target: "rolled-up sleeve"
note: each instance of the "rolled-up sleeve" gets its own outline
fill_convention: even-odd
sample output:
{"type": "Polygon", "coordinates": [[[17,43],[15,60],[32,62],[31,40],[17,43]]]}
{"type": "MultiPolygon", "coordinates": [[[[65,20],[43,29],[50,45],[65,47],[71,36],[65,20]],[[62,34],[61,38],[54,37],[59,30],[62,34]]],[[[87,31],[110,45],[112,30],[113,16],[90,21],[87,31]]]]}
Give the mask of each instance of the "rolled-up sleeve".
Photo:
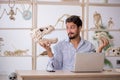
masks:
{"type": "Polygon", "coordinates": [[[52,66],[55,70],[58,69],[56,70],[62,69],[63,61],[63,56],[61,52],[61,47],[62,47],[59,43],[57,46],[56,44],[53,48],[54,57],[50,58],[49,59],[48,65],[50,68],[51,64],[52,66]]]}

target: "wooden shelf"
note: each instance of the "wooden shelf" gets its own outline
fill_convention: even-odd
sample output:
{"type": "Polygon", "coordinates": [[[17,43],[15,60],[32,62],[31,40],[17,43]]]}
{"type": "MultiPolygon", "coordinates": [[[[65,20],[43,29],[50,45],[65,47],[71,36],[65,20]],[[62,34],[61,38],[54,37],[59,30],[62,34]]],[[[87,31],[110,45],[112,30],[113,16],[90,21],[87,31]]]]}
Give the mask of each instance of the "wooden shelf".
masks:
{"type": "Polygon", "coordinates": [[[0,30],[31,30],[33,28],[0,28],[0,30]]]}
{"type": "Polygon", "coordinates": [[[37,58],[42,57],[49,57],[46,55],[42,56],[44,55],[38,55],[36,56],[37,58]]]}
{"type": "Polygon", "coordinates": [[[89,31],[120,31],[120,29],[89,29],[89,31]]]}
{"type": "Polygon", "coordinates": [[[57,2],[45,1],[38,1],[37,4],[44,5],[63,5],[76,6],[83,6],[83,4],[79,2],[73,1],[69,2],[65,1],[67,2],[57,2]]]}
{"type": "Polygon", "coordinates": [[[120,29],[83,29],[85,30],[81,30],[84,31],[120,31],[120,29]]]}
{"type": "MultiPolygon", "coordinates": [[[[23,1],[25,0],[21,1],[15,1],[16,4],[32,4],[32,2],[28,1],[23,1]]],[[[9,0],[7,1],[0,1],[0,4],[8,4],[9,2],[9,0]]],[[[10,2],[13,3],[13,1],[10,2]]]]}
{"type": "Polygon", "coordinates": [[[23,56],[0,56],[1,57],[32,57],[32,55],[25,55],[23,56]]]}
{"type": "Polygon", "coordinates": [[[95,6],[106,7],[120,7],[120,4],[119,4],[115,3],[117,4],[113,3],[115,4],[109,3],[89,3],[87,4],[87,3],[85,4],[91,6],[95,6]]]}

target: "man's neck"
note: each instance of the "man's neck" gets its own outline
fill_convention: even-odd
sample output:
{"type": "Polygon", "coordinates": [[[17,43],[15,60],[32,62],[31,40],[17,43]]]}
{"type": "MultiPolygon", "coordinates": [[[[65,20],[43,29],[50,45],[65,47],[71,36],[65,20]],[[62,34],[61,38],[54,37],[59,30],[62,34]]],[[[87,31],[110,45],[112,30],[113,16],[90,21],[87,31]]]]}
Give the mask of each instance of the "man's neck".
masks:
{"type": "Polygon", "coordinates": [[[81,38],[80,37],[80,36],[74,39],[71,39],[70,41],[73,45],[76,49],[77,48],[79,43],[80,43],[81,38]]]}

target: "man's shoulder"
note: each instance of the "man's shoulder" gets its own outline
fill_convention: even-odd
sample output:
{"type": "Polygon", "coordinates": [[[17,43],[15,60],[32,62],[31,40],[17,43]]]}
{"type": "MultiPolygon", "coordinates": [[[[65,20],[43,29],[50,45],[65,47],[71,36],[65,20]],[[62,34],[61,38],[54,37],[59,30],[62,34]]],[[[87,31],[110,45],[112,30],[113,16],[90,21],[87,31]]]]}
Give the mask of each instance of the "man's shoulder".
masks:
{"type": "Polygon", "coordinates": [[[92,43],[90,41],[86,40],[83,41],[86,43],[92,43]]]}
{"type": "Polygon", "coordinates": [[[66,39],[59,41],[58,44],[65,44],[69,42],[67,39],[66,39]]]}
{"type": "Polygon", "coordinates": [[[67,42],[65,39],[60,41],[53,47],[58,48],[64,48],[64,45],[65,47],[68,42],[67,42]]]}
{"type": "Polygon", "coordinates": [[[83,48],[88,52],[95,52],[95,50],[96,52],[95,47],[92,42],[91,42],[87,40],[83,40],[83,44],[82,48],[83,48]]]}
{"type": "Polygon", "coordinates": [[[84,44],[91,45],[93,45],[93,43],[87,40],[83,40],[84,44]]]}

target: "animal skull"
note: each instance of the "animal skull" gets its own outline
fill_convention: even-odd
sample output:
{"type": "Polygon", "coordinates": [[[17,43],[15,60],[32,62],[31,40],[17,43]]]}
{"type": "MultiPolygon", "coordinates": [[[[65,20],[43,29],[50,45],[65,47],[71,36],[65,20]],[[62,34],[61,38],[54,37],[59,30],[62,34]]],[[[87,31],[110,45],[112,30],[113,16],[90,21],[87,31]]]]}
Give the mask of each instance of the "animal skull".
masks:
{"type": "Polygon", "coordinates": [[[102,19],[101,14],[96,11],[95,10],[95,14],[93,15],[95,26],[97,29],[100,29],[100,27],[102,23],[102,19]]]}
{"type": "Polygon", "coordinates": [[[118,48],[113,48],[112,51],[115,56],[120,56],[120,47],[116,47],[118,48]]]}
{"type": "Polygon", "coordinates": [[[17,80],[17,74],[14,72],[13,72],[8,76],[9,78],[9,80],[17,80]]]}
{"type": "Polygon", "coordinates": [[[109,48],[106,52],[106,56],[120,56],[120,47],[113,47],[109,48]]]}
{"type": "Polygon", "coordinates": [[[107,33],[103,32],[99,32],[97,33],[96,33],[94,37],[97,39],[104,38],[110,39],[109,38],[108,36],[107,33]]]}
{"type": "Polygon", "coordinates": [[[109,41],[109,45],[110,44],[112,40],[110,39],[106,32],[97,32],[96,34],[95,32],[94,38],[96,39],[101,43],[102,43],[101,38],[103,38],[109,41]]]}
{"type": "Polygon", "coordinates": [[[54,43],[55,43],[59,40],[56,38],[51,39],[43,38],[43,37],[48,34],[52,32],[54,29],[55,28],[51,25],[50,25],[46,27],[38,28],[34,29],[31,34],[32,38],[35,42],[37,42],[41,44],[46,41],[53,44],[54,43]]]}

